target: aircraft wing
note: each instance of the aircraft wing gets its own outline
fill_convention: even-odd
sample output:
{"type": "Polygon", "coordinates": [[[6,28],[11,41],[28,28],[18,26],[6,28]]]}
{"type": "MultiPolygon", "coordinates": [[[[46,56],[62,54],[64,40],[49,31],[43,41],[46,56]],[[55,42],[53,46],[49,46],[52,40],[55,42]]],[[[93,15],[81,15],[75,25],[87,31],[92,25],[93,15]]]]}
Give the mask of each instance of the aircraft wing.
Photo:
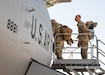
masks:
{"type": "Polygon", "coordinates": [[[71,0],[44,0],[45,3],[47,7],[50,7],[56,4],[64,2],[71,2],[71,0]]]}

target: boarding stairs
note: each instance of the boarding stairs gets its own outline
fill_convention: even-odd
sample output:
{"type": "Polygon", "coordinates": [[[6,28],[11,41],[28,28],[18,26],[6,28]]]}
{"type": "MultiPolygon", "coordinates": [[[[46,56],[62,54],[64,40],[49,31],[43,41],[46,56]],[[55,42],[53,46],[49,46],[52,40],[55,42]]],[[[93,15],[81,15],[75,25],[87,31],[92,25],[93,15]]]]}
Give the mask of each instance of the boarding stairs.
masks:
{"type": "MultiPolygon", "coordinates": [[[[95,38],[95,40],[94,44],[95,42],[94,46],[92,42],[94,42],[90,40],[89,43],[89,48],[88,46],[89,52],[87,53],[91,56],[90,57],[89,59],[82,59],[78,58],[78,56],[75,58],[69,59],[71,58],[67,59],[68,58],[64,59],[57,59],[55,55],[53,55],[53,60],[52,69],[64,69],[64,68],[68,69],[73,73],[76,75],[82,75],[80,74],[85,75],[83,72],[86,72],[90,74],[88,75],[104,75],[105,73],[105,63],[101,61],[101,60],[105,59],[105,52],[100,49],[99,48],[99,44],[100,42],[103,46],[104,45],[104,49],[105,47],[105,43],[102,42],[101,40],[97,39],[97,38],[94,34],[95,38]],[[102,55],[103,57],[104,58],[100,60],[99,57],[99,55],[102,55]],[[101,66],[102,63],[103,66],[101,66]],[[104,67],[103,69],[102,67],[103,67],[104,67]]],[[[80,52],[74,52],[76,51],[69,53],[71,52],[63,52],[62,55],[63,55],[63,53],[65,54],[64,55],[69,54],[74,54],[72,55],[77,54],[75,55],[79,54],[80,56],[80,52]]],[[[81,48],[76,47],[66,47],[67,48],[69,48],[71,50],[72,48],[79,49],[81,48]]],[[[54,41],[54,54],[56,49],[56,44],[54,41]]],[[[57,34],[55,37],[56,39],[56,36],[61,35],[65,35],[61,33],[57,34]]],[[[73,33],[72,35],[78,35],[77,33],[73,33]]],[[[75,40],[73,38],[73,41],[78,41],[77,39],[75,40]]],[[[69,33],[65,34],[66,35],[69,33]]],[[[64,48],[65,49],[65,46],[64,48]]]]}

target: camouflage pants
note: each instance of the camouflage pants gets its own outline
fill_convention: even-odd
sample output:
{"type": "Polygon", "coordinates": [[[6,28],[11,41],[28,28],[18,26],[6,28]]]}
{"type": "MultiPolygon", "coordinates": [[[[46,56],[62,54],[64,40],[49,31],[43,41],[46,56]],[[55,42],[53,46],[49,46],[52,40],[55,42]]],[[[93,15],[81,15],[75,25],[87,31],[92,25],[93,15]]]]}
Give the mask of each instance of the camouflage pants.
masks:
{"type": "Polygon", "coordinates": [[[64,38],[58,37],[56,39],[56,51],[57,59],[62,59],[62,52],[64,45],[64,41],[62,39],[64,38]]]}
{"type": "Polygon", "coordinates": [[[82,59],[87,59],[88,55],[87,53],[88,49],[88,41],[79,41],[80,43],[81,49],[81,53],[82,59]]]}
{"type": "Polygon", "coordinates": [[[60,43],[56,43],[56,48],[57,46],[56,50],[56,54],[58,59],[62,59],[62,50],[64,46],[64,43],[61,41],[60,43]]]}
{"type": "MultiPolygon", "coordinates": [[[[62,51],[64,47],[64,41],[62,39],[64,38],[58,37],[56,39],[56,51],[57,59],[63,59],[62,56],[62,51]]],[[[69,75],[73,75],[71,74],[69,69],[64,68],[63,71],[68,73],[69,75]]]]}

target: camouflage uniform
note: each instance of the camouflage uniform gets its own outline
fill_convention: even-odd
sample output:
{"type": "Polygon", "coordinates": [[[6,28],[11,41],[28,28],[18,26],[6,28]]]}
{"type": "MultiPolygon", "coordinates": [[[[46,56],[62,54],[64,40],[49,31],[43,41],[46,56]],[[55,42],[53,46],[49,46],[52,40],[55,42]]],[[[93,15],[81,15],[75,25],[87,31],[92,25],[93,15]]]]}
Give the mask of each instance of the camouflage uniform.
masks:
{"type": "MultiPolygon", "coordinates": [[[[87,59],[87,55],[88,45],[88,40],[89,42],[88,35],[87,34],[85,35],[80,35],[82,34],[78,35],[79,42],[78,43],[79,48],[80,46],[84,48],[81,48],[81,55],[83,59],[87,59]]],[[[78,27],[78,32],[81,33],[86,33],[89,31],[86,26],[81,20],[80,23],[79,21],[77,25],[78,27]]]]}
{"type": "MultiPolygon", "coordinates": [[[[56,51],[57,59],[63,59],[62,56],[62,50],[64,47],[64,41],[62,35],[58,35],[58,37],[57,35],[55,39],[56,45],[56,51]]],[[[54,38],[56,34],[59,33],[60,33],[60,29],[62,26],[62,24],[60,24],[56,22],[56,23],[53,24],[52,22],[52,26],[53,32],[54,38]]],[[[69,69],[64,68],[63,71],[68,73],[69,75],[73,75],[71,74],[69,69]]]]}
{"type": "MultiPolygon", "coordinates": [[[[56,45],[56,54],[58,59],[62,59],[62,50],[64,46],[64,43],[62,35],[58,35],[58,37],[57,35],[55,39],[56,45]]],[[[60,33],[60,26],[61,28],[62,24],[60,24],[56,22],[57,23],[52,24],[53,32],[54,36],[54,38],[56,34],[59,33],[60,33]]]]}

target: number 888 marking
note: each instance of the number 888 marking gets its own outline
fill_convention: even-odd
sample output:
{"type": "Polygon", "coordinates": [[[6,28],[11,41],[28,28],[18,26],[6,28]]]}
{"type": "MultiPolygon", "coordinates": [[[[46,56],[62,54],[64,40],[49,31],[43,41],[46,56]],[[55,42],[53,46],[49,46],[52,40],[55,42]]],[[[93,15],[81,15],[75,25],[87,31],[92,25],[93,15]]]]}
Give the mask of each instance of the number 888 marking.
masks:
{"type": "Polygon", "coordinates": [[[17,33],[17,28],[18,28],[16,24],[15,24],[9,19],[7,24],[7,28],[14,32],[15,33],[17,33]]]}

